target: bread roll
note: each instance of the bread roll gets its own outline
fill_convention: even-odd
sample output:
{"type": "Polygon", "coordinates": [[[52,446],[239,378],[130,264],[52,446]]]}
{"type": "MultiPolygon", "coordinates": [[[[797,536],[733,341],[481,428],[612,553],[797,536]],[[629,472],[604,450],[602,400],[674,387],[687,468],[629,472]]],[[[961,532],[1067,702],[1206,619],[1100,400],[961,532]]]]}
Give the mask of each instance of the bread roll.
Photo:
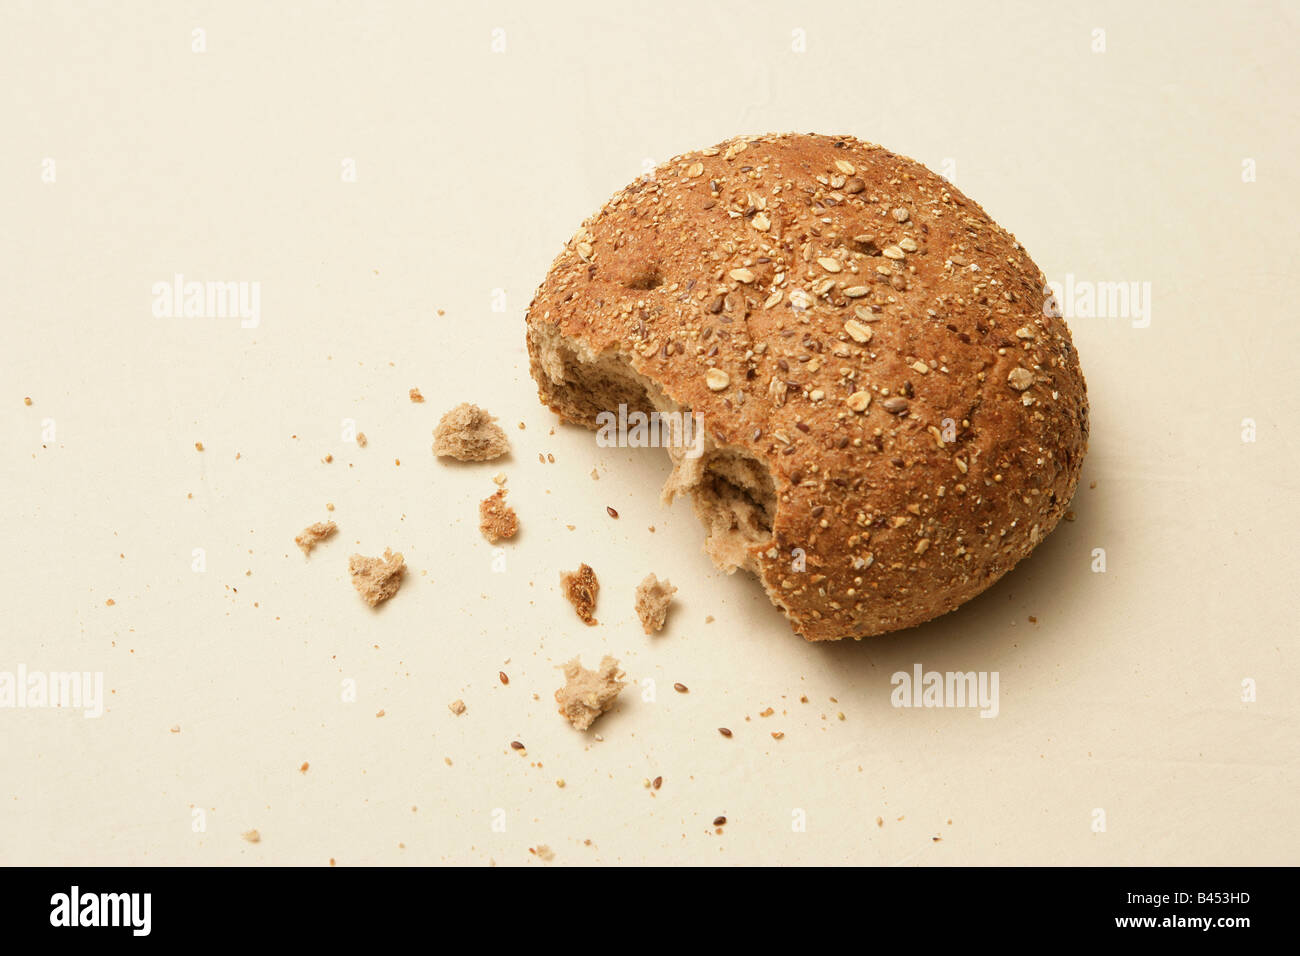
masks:
{"type": "Polygon", "coordinates": [[[1018,242],[951,184],[914,161],[850,137],[785,134],[737,138],[672,160],[620,191],[574,235],[554,262],[527,312],[527,344],[540,399],[567,421],[596,428],[601,411],[694,412],[705,432],[699,448],[670,447],[675,466],[664,497],[688,493],[706,527],[705,548],[719,568],[753,572],[798,633],[810,641],[866,637],[912,626],[952,610],[996,582],[1056,526],[1075,489],[1088,442],[1088,410],[1084,381],[1066,324],[1045,307],[1045,279],[1018,242]]]}

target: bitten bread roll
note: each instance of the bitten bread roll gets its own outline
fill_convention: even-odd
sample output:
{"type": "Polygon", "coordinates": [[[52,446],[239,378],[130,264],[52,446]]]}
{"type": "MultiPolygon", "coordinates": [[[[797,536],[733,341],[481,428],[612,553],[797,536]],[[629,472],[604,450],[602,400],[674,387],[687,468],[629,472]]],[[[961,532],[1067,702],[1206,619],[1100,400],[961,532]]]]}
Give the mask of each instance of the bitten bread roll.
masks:
{"type": "Polygon", "coordinates": [[[1045,278],[1016,240],[951,184],[914,161],[849,137],[788,134],[738,138],[676,158],[618,193],[568,241],[527,310],[527,343],[541,400],[566,420],[597,429],[601,412],[694,413],[703,424],[702,441],[668,448],[675,464],[664,498],[688,492],[707,530],[705,548],[719,568],[754,572],[797,632],[810,641],[870,636],[916,625],[956,608],[997,581],[1055,527],[1075,490],[1089,434],[1085,384],[1066,324],[1045,308],[1045,278]]]}

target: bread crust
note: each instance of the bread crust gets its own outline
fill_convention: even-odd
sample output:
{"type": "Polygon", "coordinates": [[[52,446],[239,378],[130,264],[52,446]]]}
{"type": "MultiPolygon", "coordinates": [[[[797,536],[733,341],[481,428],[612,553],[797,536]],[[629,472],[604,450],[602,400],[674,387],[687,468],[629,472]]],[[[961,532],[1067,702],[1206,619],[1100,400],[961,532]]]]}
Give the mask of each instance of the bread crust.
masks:
{"type": "Polygon", "coordinates": [[[528,348],[541,399],[567,420],[595,427],[592,404],[553,353],[557,341],[581,356],[615,356],[675,406],[703,414],[709,454],[718,449],[755,459],[770,472],[775,495],[769,540],[753,543],[748,564],[800,634],[810,641],[871,636],[919,624],[958,607],[997,581],[1058,524],[1076,487],[1088,439],[1087,389],[1066,323],[1045,308],[1044,277],[1015,238],[951,184],[914,161],[848,136],[774,134],[742,137],[673,159],[619,192],[568,241],[527,309],[528,348]]]}

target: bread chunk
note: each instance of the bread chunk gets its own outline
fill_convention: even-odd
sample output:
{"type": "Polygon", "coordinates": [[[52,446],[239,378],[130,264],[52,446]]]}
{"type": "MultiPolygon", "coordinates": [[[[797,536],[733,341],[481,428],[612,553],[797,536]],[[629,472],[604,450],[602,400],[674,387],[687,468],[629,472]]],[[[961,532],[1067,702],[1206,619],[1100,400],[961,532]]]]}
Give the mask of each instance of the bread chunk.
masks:
{"type": "Polygon", "coordinates": [[[618,660],[608,655],[603,657],[597,671],[582,668],[580,658],[575,658],[562,666],[566,683],[554,693],[559,706],[558,710],[577,730],[586,731],[595,719],[610,709],[626,682],[619,679],[623,676],[618,660]]]}
{"type": "Polygon", "coordinates": [[[489,542],[494,544],[502,540],[514,537],[518,530],[518,519],[514,510],[505,504],[505,497],[508,492],[503,488],[481,501],[479,506],[480,522],[480,531],[489,542]]]}
{"type": "Polygon", "coordinates": [[[574,608],[579,618],[590,627],[598,623],[593,614],[600,585],[592,568],[583,562],[577,571],[561,572],[561,583],[567,598],[574,608]]]}
{"type": "Polygon", "coordinates": [[[305,555],[310,555],[316,544],[332,536],[337,530],[337,524],[332,521],[315,522],[303,530],[300,534],[295,537],[295,542],[305,555]]]}
{"type": "Polygon", "coordinates": [[[395,595],[399,589],[405,569],[404,559],[401,553],[395,553],[386,548],[383,557],[369,557],[358,554],[351,555],[349,562],[349,569],[354,587],[366,603],[373,607],[395,595]]]}
{"type": "Polygon", "coordinates": [[[1090,412],[1079,357],[1045,279],[1020,242],[954,185],[913,160],[848,135],[772,134],[738,137],[673,158],[623,189],[580,226],[552,264],[526,313],[526,341],[540,400],[563,419],[599,432],[635,414],[682,428],[648,428],[642,448],[665,447],[674,465],[664,496],[689,495],[705,530],[704,548],[720,570],[752,572],[797,633],[812,641],[861,638],[915,626],[954,609],[991,586],[1037,546],[1068,510],[1087,448],[1090,412]]]}
{"type": "Polygon", "coordinates": [[[637,586],[635,606],[637,614],[647,635],[661,630],[665,622],[667,610],[677,589],[666,580],[660,582],[652,572],[637,586]]]}
{"type": "Polygon", "coordinates": [[[443,415],[434,431],[433,453],[439,457],[450,457],[463,461],[486,461],[500,457],[510,450],[509,442],[505,433],[496,423],[496,419],[483,409],[473,404],[462,403],[443,415]]]}

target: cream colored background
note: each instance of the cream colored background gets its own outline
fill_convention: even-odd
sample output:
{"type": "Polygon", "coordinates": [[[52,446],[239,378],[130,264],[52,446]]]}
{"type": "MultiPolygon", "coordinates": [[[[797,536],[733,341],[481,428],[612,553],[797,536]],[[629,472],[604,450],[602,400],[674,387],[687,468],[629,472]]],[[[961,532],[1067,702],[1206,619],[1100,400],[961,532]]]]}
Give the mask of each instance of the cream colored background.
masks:
{"type": "Polygon", "coordinates": [[[0,26],[0,300],[1,668],[103,670],[112,698],[102,720],[52,710],[0,710],[0,863],[538,863],[528,849],[544,842],[562,863],[1297,863],[1296,629],[1297,401],[1296,4],[1009,5],[696,3],[572,4],[121,4],[86,12],[46,2],[7,5],[0,26]],[[788,129],[854,133],[935,166],[955,159],[957,183],[1024,242],[1050,277],[1153,283],[1153,321],[1072,320],[1090,391],[1094,431],[1072,522],[981,599],[934,624],[869,643],[808,647],[792,635],[752,581],[712,571],[690,506],[659,507],[660,452],[606,451],[538,406],[523,349],[522,312],[564,239],[617,188],[654,163],[737,133],[788,129]],[[482,403],[508,423],[515,453],[503,465],[524,529],[496,574],[474,510],[498,468],[440,465],[428,451],[437,415],[462,399],[482,403]],[[632,679],[657,681],[657,702],[630,691],[592,738],[575,733],[553,711],[557,663],[616,654],[632,679]],[[1000,671],[1002,714],[890,708],[889,675],[917,661],[927,669],[1000,671]],[[151,284],[173,276],[261,282],[262,325],[152,317],[151,284]],[[346,577],[347,554],[401,549],[413,570],[399,596],[375,613],[359,602],[346,577]],[[631,589],[652,569],[681,587],[667,631],[651,640],[635,625],[631,589]],[[586,560],[601,576],[600,627],[582,628],[558,593],[557,572],[586,560]],[[342,533],[305,561],[291,540],[329,501],[342,533]],[[347,416],[371,438],[364,451],[339,441],[347,416]],[[342,158],[355,158],[359,182],[341,183],[342,158]],[[1242,679],[1258,681],[1258,702],[1241,703],[1242,679]],[[191,806],[206,809],[207,832],[191,831],[191,806]],[[1107,549],[1108,572],[1089,571],[1095,547],[1107,549]],[[340,702],[343,679],[357,681],[359,702],[340,702]],[[1241,182],[1244,157],[1258,161],[1258,182],[1241,182]],[[193,28],[206,29],[207,53],[191,53],[193,28]],[[1093,27],[1106,29],[1107,52],[1091,53],[1093,27]],[[45,157],[57,161],[57,183],[40,182],[45,157]],[[807,30],[807,53],[791,52],[793,29],[807,30]],[[1106,810],[1108,832],[1091,832],[1093,808],[1106,810]],[[1240,440],[1245,417],[1258,422],[1258,442],[1240,440]],[[207,549],[207,573],[190,571],[196,547],[207,549]],[[505,29],[506,53],[489,52],[495,27],[505,29]]]}

